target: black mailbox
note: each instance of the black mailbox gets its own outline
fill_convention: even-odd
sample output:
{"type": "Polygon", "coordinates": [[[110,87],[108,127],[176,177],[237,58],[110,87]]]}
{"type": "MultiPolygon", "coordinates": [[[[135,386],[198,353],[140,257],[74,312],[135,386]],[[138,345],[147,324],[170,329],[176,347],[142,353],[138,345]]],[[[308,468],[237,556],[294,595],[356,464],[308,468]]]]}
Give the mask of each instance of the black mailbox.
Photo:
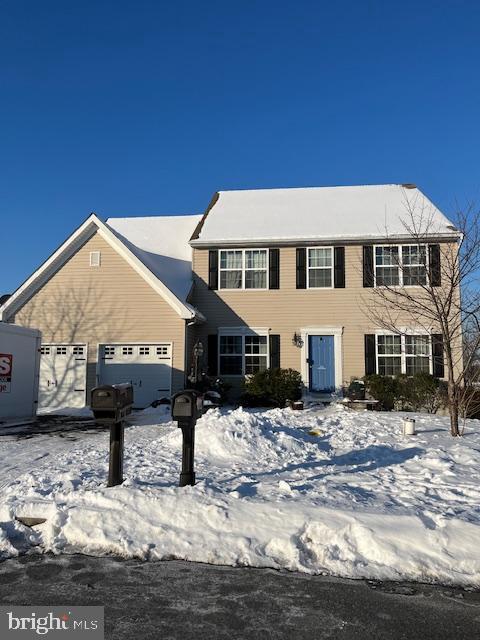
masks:
{"type": "Polygon", "coordinates": [[[102,423],[110,425],[120,422],[131,412],[133,403],[133,386],[128,383],[123,384],[105,385],[94,388],[91,393],[91,409],[94,414],[95,420],[102,423]]]}
{"type": "Polygon", "coordinates": [[[203,396],[194,390],[185,390],[174,395],[172,399],[172,418],[178,422],[195,421],[203,414],[203,396]]]}
{"type": "Polygon", "coordinates": [[[196,420],[200,418],[203,412],[203,396],[197,390],[186,390],[175,394],[172,398],[172,419],[178,422],[178,426],[182,429],[183,442],[182,447],[182,470],[180,476],[180,486],[191,485],[195,485],[194,460],[194,435],[196,420]]]}
{"type": "Polygon", "coordinates": [[[109,488],[121,484],[123,480],[124,418],[132,412],[133,398],[133,389],[132,384],[124,383],[125,384],[105,385],[94,388],[91,393],[91,408],[97,423],[110,426],[110,449],[108,483],[109,488]]]}

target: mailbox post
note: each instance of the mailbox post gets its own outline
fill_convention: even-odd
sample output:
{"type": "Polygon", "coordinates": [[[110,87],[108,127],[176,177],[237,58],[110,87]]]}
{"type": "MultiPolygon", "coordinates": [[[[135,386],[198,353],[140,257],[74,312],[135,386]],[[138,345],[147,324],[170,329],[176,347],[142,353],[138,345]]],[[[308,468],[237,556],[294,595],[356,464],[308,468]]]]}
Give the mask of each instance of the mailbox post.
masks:
{"type": "Polygon", "coordinates": [[[124,440],[124,419],[131,411],[133,403],[133,388],[131,384],[120,384],[116,385],[106,385],[94,388],[91,393],[91,407],[97,424],[110,426],[110,450],[109,463],[108,488],[123,483],[123,462],[124,440]]]}
{"type": "Polygon", "coordinates": [[[194,390],[185,390],[174,395],[172,399],[172,417],[178,424],[182,431],[183,442],[182,447],[182,467],[180,478],[179,486],[195,485],[194,455],[195,426],[198,418],[203,414],[203,396],[198,392],[194,390]]]}

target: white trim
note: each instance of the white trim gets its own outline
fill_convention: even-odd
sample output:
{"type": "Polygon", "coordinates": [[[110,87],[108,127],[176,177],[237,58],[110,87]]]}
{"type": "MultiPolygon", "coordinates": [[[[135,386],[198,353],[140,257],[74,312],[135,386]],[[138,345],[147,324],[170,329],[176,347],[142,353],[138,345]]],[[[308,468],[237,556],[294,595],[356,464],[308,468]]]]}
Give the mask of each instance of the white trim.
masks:
{"type": "Polygon", "coordinates": [[[269,290],[269,249],[262,247],[253,247],[249,248],[240,248],[218,249],[218,290],[225,291],[265,291],[269,290]],[[266,269],[247,269],[245,265],[245,253],[248,251],[266,251],[266,269]],[[222,251],[226,251],[231,252],[235,251],[242,252],[242,267],[239,269],[229,269],[221,268],[221,255],[222,251]],[[221,273],[229,271],[241,271],[242,282],[242,286],[238,288],[225,288],[221,287],[221,273]],[[265,271],[266,275],[266,287],[258,288],[260,287],[245,287],[245,275],[246,271],[265,271]]]}
{"type": "Polygon", "coordinates": [[[301,337],[303,343],[301,349],[301,375],[303,383],[307,393],[309,393],[310,382],[309,377],[309,367],[307,361],[309,355],[308,351],[309,335],[334,335],[334,341],[335,377],[335,387],[337,391],[342,388],[343,380],[343,348],[342,341],[344,327],[331,327],[321,326],[319,327],[305,327],[300,330],[301,337]]]}
{"type": "Polygon", "coordinates": [[[306,286],[307,290],[311,289],[313,290],[334,289],[334,263],[335,259],[333,246],[313,246],[311,247],[306,247],[306,286]],[[312,267],[312,269],[321,269],[326,271],[329,268],[331,273],[331,285],[324,287],[310,287],[310,277],[309,256],[309,252],[314,249],[330,249],[331,255],[331,266],[329,267],[312,267]]]}
{"type": "Polygon", "coordinates": [[[123,257],[126,261],[179,315],[183,319],[191,319],[196,316],[193,307],[180,301],[162,281],[158,279],[96,215],[92,213],[87,219],[13,294],[0,309],[0,320],[5,320],[8,314],[13,315],[18,308],[34,295],[39,288],[62,267],[65,262],[97,231],[102,238],[123,257]]]}

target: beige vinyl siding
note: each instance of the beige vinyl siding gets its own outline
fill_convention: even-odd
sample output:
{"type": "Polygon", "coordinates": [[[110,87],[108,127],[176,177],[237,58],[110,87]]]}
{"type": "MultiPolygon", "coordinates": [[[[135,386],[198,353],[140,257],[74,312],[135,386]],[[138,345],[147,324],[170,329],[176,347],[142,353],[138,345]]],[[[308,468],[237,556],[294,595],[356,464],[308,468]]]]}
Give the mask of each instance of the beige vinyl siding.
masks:
{"type": "Polygon", "coordinates": [[[96,368],[98,344],[108,343],[173,342],[173,360],[172,391],[183,388],[184,374],[185,322],[174,310],[97,232],[63,266],[9,321],[14,321],[19,325],[38,328],[42,331],[42,342],[88,343],[87,390],[96,385],[96,368]],[[90,255],[92,251],[101,251],[101,263],[99,267],[90,267],[90,255]]]}
{"type": "Polygon", "coordinates": [[[215,333],[218,327],[231,327],[244,326],[269,329],[271,334],[281,334],[281,366],[301,370],[301,349],[292,344],[293,334],[307,327],[343,327],[342,346],[342,377],[345,384],[353,377],[363,376],[365,371],[364,352],[364,335],[376,331],[364,310],[376,302],[371,289],[363,288],[363,246],[345,246],[345,288],[296,290],[296,247],[280,247],[280,289],[263,291],[258,290],[214,291],[208,289],[208,249],[193,249],[193,264],[195,284],[193,302],[207,318],[207,324],[197,328],[200,337],[204,340],[209,333],[215,333]]]}

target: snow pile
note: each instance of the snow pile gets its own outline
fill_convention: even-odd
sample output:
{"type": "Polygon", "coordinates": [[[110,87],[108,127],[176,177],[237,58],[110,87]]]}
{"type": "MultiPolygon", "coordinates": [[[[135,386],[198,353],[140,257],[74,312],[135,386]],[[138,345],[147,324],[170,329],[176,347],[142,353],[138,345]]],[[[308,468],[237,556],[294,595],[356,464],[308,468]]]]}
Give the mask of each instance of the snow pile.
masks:
{"type": "Polygon", "coordinates": [[[65,442],[43,461],[38,451],[49,446],[45,438],[0,443],[0,456],[11,459],[24,448],[37,460],[34,471],[28,471],[27,460],[4,477],[0,513],[0,551],[5,557],[34,546],[53,552],[114,553],[122,556],[156,560],[174,558],[222,564],[282,568],[310,573],[330,573],[344,577],[423,581],[480,586],[480,487],[479,483],[480,441],[479,423],[473,420],[463,440],[450,438],[445,417],[416,415],[418,435],[407,439],[401,435],[401,414],[352,413],[341,407],[300,412],[285,410],[211,410],[198,423],[196,433],[196,487],[178,488],[182,432],[170,421],[164,407],[139,413],[125,435],[125,483],[117,488],[106,488],[108,434],[93,432],[72,443],[65,442]],[[14,516],[46,517],[48,521],[32,530],[14,521],[14,516]]]}

